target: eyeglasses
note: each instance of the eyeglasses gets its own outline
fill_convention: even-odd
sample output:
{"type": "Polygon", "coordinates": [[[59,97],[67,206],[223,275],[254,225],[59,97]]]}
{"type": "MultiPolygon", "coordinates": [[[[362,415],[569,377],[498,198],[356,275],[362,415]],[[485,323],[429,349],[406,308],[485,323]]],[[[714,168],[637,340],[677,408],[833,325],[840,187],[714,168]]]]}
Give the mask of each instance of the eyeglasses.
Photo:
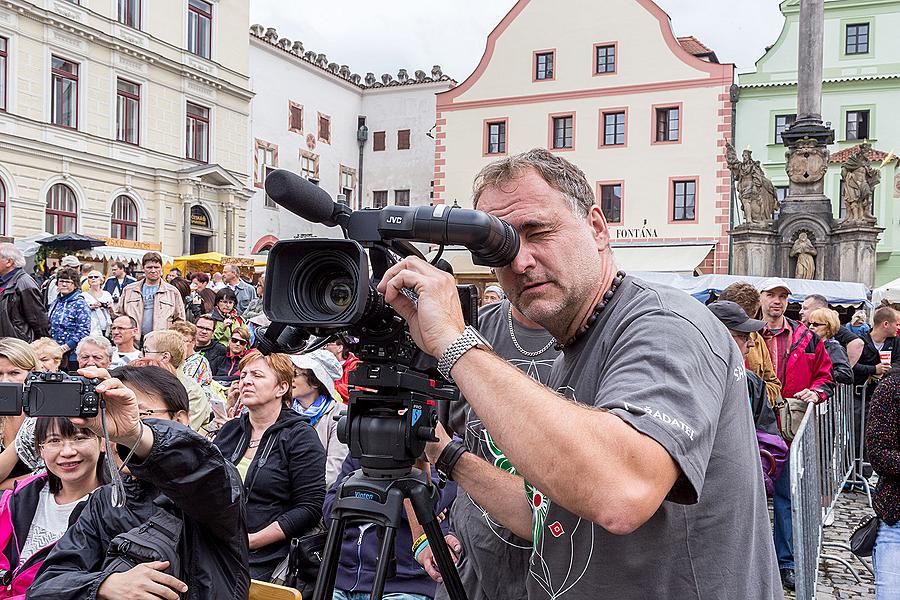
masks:
{"type": "Polygon", "coordinates": [[[236,304],[235,303],[235,301],[230,299],[223,299],[218,301],[218,303],[236,304]]]}
{"type": "Polygon", "coordinates": [[[814,327],[824,327],[828,325],[824,323],[814,322],[809,322],[809,326],[814,327]]]}
{"type": "Polygon", "coordinates": [[[96,442],[97,438],[93,436],[77,435],[72,438],[50,438],[39,445],[42,450],[55,451],[61,450],[65,445],[67,443],[74,447],[86,447],[91,441],[96,442]]]}
{"type": "Polygon", "coordinates": [[[248,341],[241,339],[242,338],[231,337],[230,340],[231,343],[238,344],[244,346],[248,344],[248,341]]]}
{"type": "Polygon", "coordinates": [[[174,414],[172,410],[166,409],[143,409],[138,412],[139,417],[150,417],[155,414],[166,413],[170,415],[174,414]]]}
{"type": "Polygon", "coordinates": [[[75,281],[68,279],[59,279],[58,278],[57,283],[58,286],[64,284],[70,284],[75,285],[75,281]]]}
{"type": "Polygon", "coordinates": [[[141,350],[142,355],[153,354],[161,354],[166,352],[164,351],[155,351],[144,349],[141,350]]]}
{"type": "Polygon", "coordinates": [[[205,331],[210,332],[214,331],[214,329],[209,327],[202,327],[198,326],[196,327],[198,331],[205,331]]]}
{"type": "Polygon", "coordinates": [[[117,326],[113,326],[112,328],[111,326],[111,331],[115,332],[116,331],[124,331],[133,329],[137,329],[136,328],[128,326],[128,327],[117,326]]]}
{"type": "Polygon", "coordinates": [[[102,277],[98,275],[90,275],[86,278],[91,279],[99,279],[102,277]]]}

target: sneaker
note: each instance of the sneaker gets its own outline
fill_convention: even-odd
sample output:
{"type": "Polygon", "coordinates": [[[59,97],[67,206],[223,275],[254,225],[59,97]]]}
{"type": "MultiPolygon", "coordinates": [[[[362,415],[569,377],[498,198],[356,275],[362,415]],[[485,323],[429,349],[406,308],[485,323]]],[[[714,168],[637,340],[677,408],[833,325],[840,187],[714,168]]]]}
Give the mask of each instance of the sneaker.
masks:
{"type": "Polygon", "coordinates": [[[795,573],[794,569],[790,568],[781,568],[780,571],[781,580],[784,588],[792,591],[795,590],[795,573]]]}

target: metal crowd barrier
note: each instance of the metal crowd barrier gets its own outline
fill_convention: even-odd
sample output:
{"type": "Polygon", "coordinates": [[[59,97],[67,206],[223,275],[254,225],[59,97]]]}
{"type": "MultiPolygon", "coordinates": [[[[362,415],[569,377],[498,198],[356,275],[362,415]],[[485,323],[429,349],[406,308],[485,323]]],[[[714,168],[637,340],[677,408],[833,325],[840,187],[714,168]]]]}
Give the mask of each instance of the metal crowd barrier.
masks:
{"type": "MultiPolygon", "coordinates": [[[[840,548],[849,551],[849,544],[823,542],[823,527],[833,521],[835,507],[845,485],[860,485],[871,499],[868,482],[862,475],[863,463],[861,459],[862,439],[854,440],[853,386],[841,384],[830,401],[817,405],[809,405],[790,447],[790,476],[796,587],[796,599],[801,600],[814,600],[819,560],[832,560],[845,566],[858,583],[861,581],[853,566],[842,557],[823,553],[826,548],[840,548]]],[[[864,419],[865,389],[861,395],[863,421],[864,419]]],[[[867,570],[872,570],[865,561],[861,561],[867,570]]]]}

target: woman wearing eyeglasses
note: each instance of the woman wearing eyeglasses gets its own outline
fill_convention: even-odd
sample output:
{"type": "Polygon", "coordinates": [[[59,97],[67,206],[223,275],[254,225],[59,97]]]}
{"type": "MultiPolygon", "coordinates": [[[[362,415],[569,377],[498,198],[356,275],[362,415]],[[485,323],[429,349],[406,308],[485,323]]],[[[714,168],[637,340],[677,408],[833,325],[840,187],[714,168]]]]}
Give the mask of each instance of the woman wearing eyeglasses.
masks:
{"type": "Polygon", "coordinates": [[[808,319],[808,327],[823,340],[824,346],[832,362],[832,377],[836,383],[853,384],[853,372],[849,362],[847,353],[843,346],[833,337],[841,326],[837,312],[828,308],[819,308],[810,313],[808,319]]]}
{"type": "Polygon", "coordinates": [[[104,281],[103,275],[98,270],[94,270],[88,273],[87,278],[88,290],[83,292],[83,296],[91,311],[91,334],[109,337],[112,318],[111,313],[113,306],[113,300],[111,294],[102,288],[104,281]]]}
{"type": "Polygon", "coordinates": [[[215,305],[210,315],[216,322],[213,339],[227,346],[232,335],[235,329],[244,325],[244,320],[238,315],[237,308],[237,297],[234,291],[226,287],[219,290],[216,294],[215,301],[215,305]]]}
{"type": "Polygon", "coordinates": [[[0,545],[4,550],[0,555],[0,570],[5,573],[0,588],[0,598],[23,598],[43,561],[68,528],[70,516],[78,503],[85,499],[94,490],[105,483],[105,472],[103,468],[101,440],[89,429],[75,427],[69,419],[61,417],[39,417],[36,422],[34,432],[36,446],[46,467],[45,472],[17,482],[14,489],[5,491],[0,499],[0,545]]]}
{"type": "Polygon", "coordinates": [[[248,329],[243,326],[237,326],[232,332],[226,343],[226,354],[215,357],[210,363],[210,368],[214,379],[221,380],[232,380],[240,376],[240,368],[239,364],[241,360],[248,352],[250,340],[250,334],[248,329]]]}
{"type": "Polygon", "coordinates": [[[59,294],[50,306],[49,313],[51,328],[51,337],[61,346],[66,354],[62,366],[68,370],[77,370],[77,358],[74,352],[79,341],[91,333],[91,311],[80,289],[80,276],[77,270],[68,268],[58,270],[57,283],[59,294]]]}

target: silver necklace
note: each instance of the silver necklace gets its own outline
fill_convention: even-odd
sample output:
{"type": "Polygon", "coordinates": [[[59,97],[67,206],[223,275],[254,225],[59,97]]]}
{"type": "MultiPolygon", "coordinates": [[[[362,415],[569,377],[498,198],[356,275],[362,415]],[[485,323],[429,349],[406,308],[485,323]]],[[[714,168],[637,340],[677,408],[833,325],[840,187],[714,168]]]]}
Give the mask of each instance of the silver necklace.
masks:
{"type": "Polygon", "coordinates": [[[517,350],[526,357],[536,357],[549,350],[551,346],[555,344],[556,340],[552,337],[545,347],[538,351],[527,351],[522,348],[517,339],[514,330],[511,303],[507,315],[508,330],[512,341],[517,350]]]}

